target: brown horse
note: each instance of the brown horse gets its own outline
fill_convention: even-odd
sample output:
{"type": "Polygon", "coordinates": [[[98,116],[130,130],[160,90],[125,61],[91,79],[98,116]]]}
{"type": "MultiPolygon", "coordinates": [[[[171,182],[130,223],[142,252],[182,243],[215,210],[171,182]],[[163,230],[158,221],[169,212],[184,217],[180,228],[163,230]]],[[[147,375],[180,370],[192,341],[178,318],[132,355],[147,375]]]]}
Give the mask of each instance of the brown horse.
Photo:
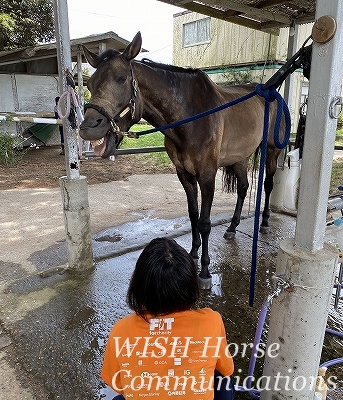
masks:
{"type": "MultiPolygon", "coordinates": [[[[91,142],[96,155],[106,158],[114,154],[124,135],[131,126],[143,118],[153,126],[158,127],[175,122],[200,113],[236,99],[253,91],[253,86],[249,85],[233,86],[224,88],[214,84],[203,71],[160,64],[148,60],[134,61],[141,49],[142,41],[140,31],[122,53],[110,49],[98,56],[84,47],[85,56],[90,65],[97,69],[88,81],[88,87],[91,93],[91,103],[85,105],[85,117],[80,129],[80,137],[91,142]]],[[[198,259],[198,249],[202,244],[201,267],[199,278],[204,287],[209,287],[210,283],[208,243],[211,228],[210,213],[214,195],[216,174],[219,167],[224,167],[228,177],[232,171],[237,179],[237,202],[231,223],[224,236],[227,239],[233,238],[240,220],[242,207],[248,188],[247,168],[249,158],[260,146],[263,133],[265,100],[259,96],[253,96],[248,100],[221,111],[171,129],[163,130],[166,151],[176,168],[177,174],[187,196],[189,217],[192,229],[192,247],[190,253],[194,259],[198,259]],[[198,185],[201,193],[200,216],[198,205],[198,185]]],[[[262,216],[261,231],[268,230],[269,208],[269,199],[273,186],[273,179],[280,150],[274,146],[272,131],[268,137],[268,145],[266,158],[265,203],[262,216]]],[[[275,119],[276,107],[273,102],[270,106],[270,119],[275,119]]]]}

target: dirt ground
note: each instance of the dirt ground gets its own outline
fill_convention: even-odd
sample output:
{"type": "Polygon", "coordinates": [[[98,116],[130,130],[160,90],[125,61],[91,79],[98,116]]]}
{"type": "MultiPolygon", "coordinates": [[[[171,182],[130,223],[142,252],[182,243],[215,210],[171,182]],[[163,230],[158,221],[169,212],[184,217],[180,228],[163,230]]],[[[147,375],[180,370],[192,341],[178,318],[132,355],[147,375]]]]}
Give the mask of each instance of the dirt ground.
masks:
{"type": "MultiPolygon", "coordinates": [[[[59,178],[66,175],[66,168],[65,157],[60,154],[60,148],[57,146],[48,146],[46,147],[32,148],[28,149],[22,160],[16,165],[12,166],[0,164],[0,190],[12,189],[35,188],[52,188],[59,187],[59,178]]],[[[119,155],[114,162],[107,159],[91,158],[80,160],[80,174],[86,176],[89,185],[113,181],[122,180],[131,175],[161,173],[175,173],[174,166],[165,167],[157,165],[143,154],[137,154],[133,155],[119,155]]]]}

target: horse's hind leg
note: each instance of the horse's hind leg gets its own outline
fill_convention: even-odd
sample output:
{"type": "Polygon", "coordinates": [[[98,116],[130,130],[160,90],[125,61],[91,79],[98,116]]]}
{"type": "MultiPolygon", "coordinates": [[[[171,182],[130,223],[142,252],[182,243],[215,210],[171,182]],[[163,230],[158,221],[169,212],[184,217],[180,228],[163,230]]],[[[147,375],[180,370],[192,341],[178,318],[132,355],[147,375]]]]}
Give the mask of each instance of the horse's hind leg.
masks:
{"type": "Polygon", "coordinates": [[[229,227],[224,234],[224,238],[228,240],[233,239],[236,233],[236,229],[240,222],[241,214],[244,202],[249,185],[247,175],[247,165],[248,159],[246,161],[234,164],[232,167],[234,173],[237,179],[237,200],[233,216],[229,227]]]}
{"type": "Polygon", "coordinates": [[[177,175],[185,191],[187,199],[188,208],[188,212],[191,225],[192,233],[192,246],[190,254],[196,263],[198,260],[198,250],[201,244],[200,234],[198,227],[199,214],[198,203],[198,190],[196,177],[184,171],[177,170],[177,175]]]}
{"type": "Polygon", "coordinates": [[[262,214],[262,221],[260,227],[260,233],[268,233],[269,231],[270,204],[270,196],[273,189],[274,183],[274,176],[276,171],[277,165],[277,160],[280,153],[280,150],[276,148],[268,148],[267,152],[266,163],[266,175],[264,183],[265,199],[264,208],[262,214]]]}

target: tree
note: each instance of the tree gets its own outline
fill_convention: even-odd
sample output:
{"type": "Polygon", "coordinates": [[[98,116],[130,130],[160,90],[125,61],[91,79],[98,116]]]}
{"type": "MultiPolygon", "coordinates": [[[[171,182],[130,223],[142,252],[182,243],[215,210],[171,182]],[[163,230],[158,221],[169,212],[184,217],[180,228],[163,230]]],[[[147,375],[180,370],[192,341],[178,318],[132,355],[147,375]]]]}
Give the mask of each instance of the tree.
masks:
{"type": "Polygon", "coordinates": [[[0,0],[0,51],[13,49],[22,47],[33,46],[39,43],[49,42],[55,37],[54,30],[54,24],[52,0],[0,0]]]}

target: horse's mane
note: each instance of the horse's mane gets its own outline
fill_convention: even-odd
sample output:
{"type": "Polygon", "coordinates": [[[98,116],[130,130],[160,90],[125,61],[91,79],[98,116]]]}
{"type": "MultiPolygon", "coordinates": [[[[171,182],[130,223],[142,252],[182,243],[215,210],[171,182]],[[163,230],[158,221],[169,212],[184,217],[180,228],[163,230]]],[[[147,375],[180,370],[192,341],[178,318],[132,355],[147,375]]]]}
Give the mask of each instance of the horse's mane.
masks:
{"type": "MultiPolygon", "coordinates": [[[[192,74],[200,74],[204,73],[199,69],[191,68],[186,68],[172,65],[168,64],[159,63],[151,60],[147,58],[144,58],[139,61],[138,62],[156,69],[167,70],[167,71],[183,73],[192,74]]],[[[119,54],[120,54],[120,52],[114,49],[108,49],[99,55],[100,62],[111,58],[119,54]]]]}
{"type": "Polygon", "coordinates": [[[115,56],[116,55],[120,54],[119,51],[118,51],[114,49],[108,49],[99,55],[100,62],[105,61],[103,60],[109,59],[115,56]]]}
{"type": "Polygon", "coordinates": [[[142,58],[139,62],[143,64],[151,67],[157,69],[161,69],[173,72],[178,72],[191,74],[195,74],[202,73],[202,71],[198,69],[181,67],[168,64],[159,63],[151,60],[147,58],[142,58]]]}

